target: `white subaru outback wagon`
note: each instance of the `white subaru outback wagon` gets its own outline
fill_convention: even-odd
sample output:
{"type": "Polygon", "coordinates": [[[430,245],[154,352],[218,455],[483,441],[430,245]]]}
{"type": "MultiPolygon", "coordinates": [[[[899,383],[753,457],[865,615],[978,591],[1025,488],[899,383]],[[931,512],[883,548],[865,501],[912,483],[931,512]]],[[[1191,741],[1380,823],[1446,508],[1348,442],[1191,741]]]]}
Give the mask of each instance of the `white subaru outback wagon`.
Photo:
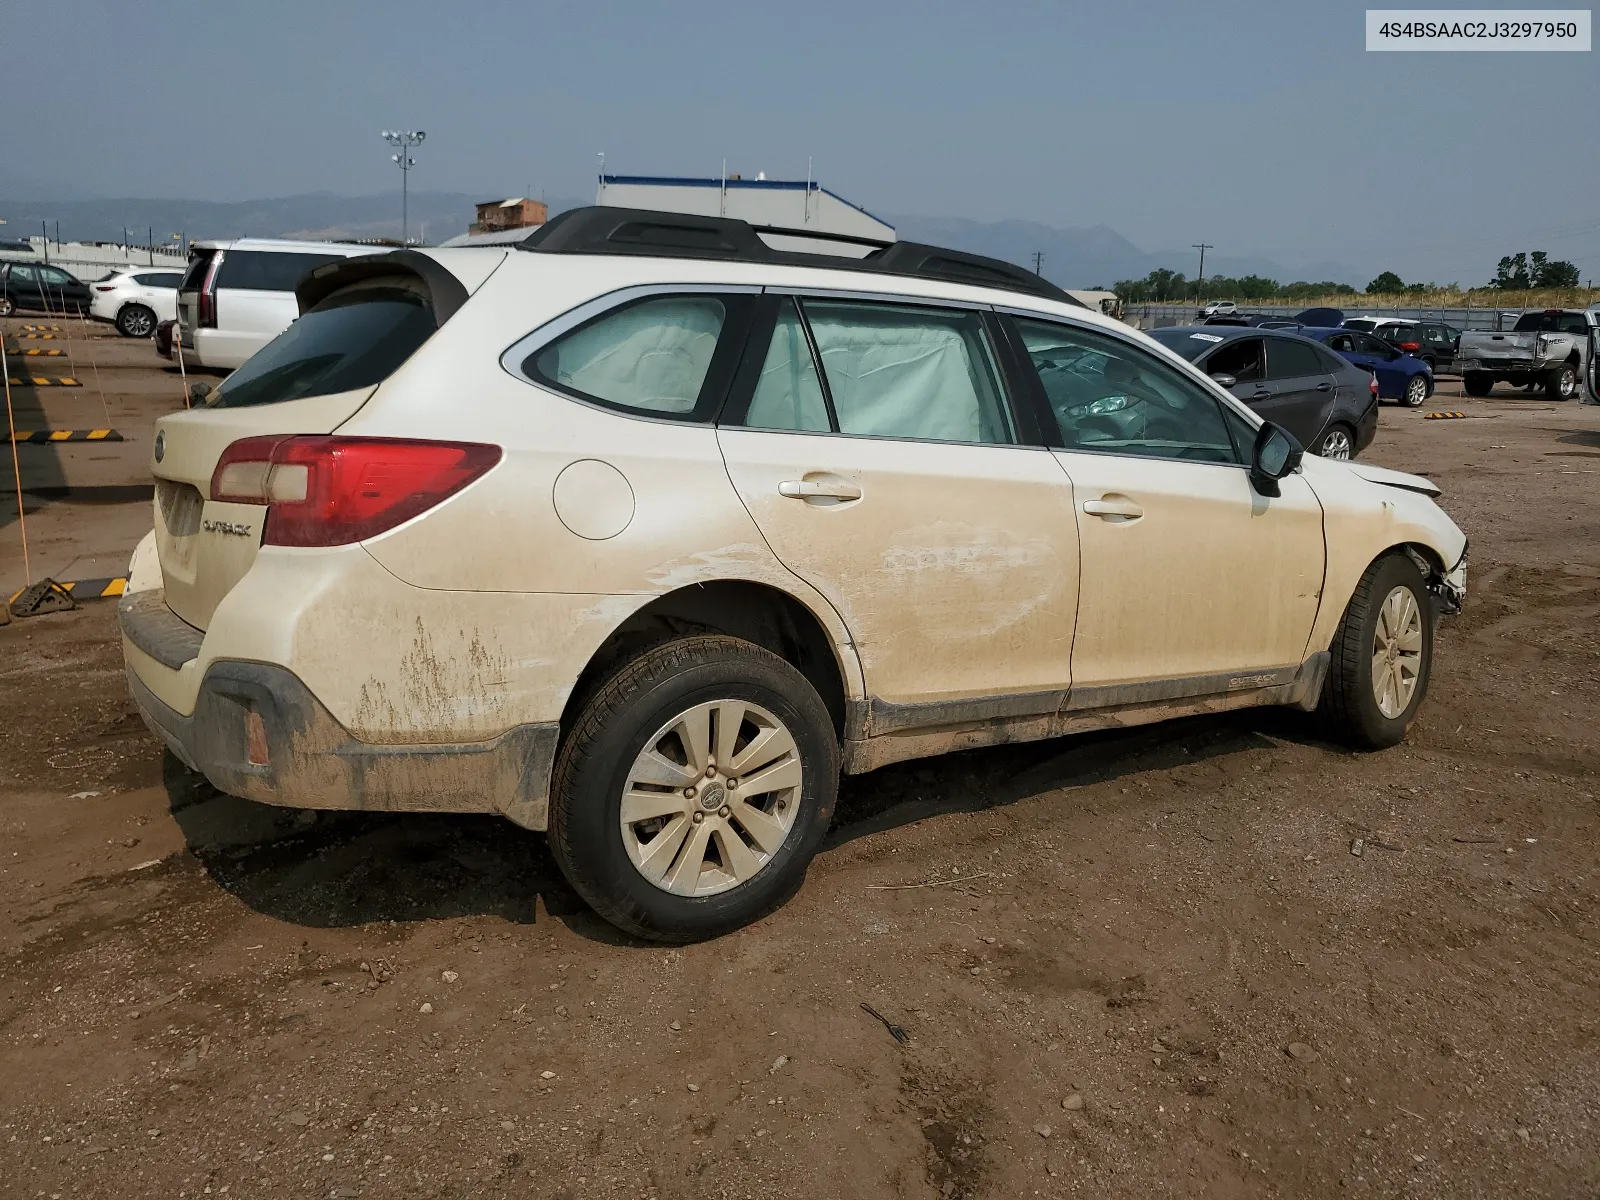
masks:
{"type": "Polygon", "coordinates": [[[667,941],[713,936],[760,916],[796,888],[832,817],[839,775],[920,756],[1257,704],[1318,710],[1331,732],[1366,748],[1399,741],[1427,691],[1436,616],[1462,604],[1467,542],[1417,476],[1311,457],[1178,357],[1012,265],[909,242],[873,249],[860,258],[774,248],[751,226],[725,219],[594,207],[562,215],[518,246],[392,252],[317,267],[298,287],[302,316],[195,409],[162,418],[153,445],[156,528],[136,552],[119,614],[132,696],[172,752],[223,790],[263,802],[311,808],[499,813],[548,839],[574,889],[622,930],[667,941]]]}

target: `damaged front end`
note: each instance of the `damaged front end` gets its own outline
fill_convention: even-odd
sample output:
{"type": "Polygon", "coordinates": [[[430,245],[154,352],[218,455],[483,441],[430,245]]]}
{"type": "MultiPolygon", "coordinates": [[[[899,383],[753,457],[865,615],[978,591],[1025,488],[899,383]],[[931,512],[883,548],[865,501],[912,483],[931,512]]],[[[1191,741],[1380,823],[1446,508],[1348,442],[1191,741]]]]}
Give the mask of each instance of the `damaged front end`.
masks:
{"type": "Polygon", "coordinates": [[[1464,545],[1458,563],[1447,570],[1441,570],[1439,566],[1414,549],[1409,551],[1409,555],[1423,574],[1429,594],[1434,597],[1439,615],[1448,616],[1458,616],[1464,608],[1467,591],[1468,561],[1468,545],[1464,545]]]}

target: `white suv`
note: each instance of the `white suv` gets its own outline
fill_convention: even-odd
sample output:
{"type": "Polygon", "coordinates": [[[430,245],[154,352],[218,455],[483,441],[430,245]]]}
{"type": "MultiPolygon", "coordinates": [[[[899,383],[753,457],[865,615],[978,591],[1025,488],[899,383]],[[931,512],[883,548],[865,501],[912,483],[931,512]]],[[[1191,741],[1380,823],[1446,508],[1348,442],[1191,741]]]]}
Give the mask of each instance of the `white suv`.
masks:
{"type": "Polygon", "coordinates": [[[227,370],[239,367],[252,355],[283,332],[299,314],[294,287],[312,268],[348,257],[372,255],[373,246],[244,238],[228,241],[192,242],[189,266],[179,289],[177,319],[182,349],[191,362],[205,368],[227,370]]]}
{"type": "Polygon", "coordinates": [[[89,312],[91,318],[113,324],[124,337],[143,338],[151,336],[160,322],[176,319],[177,290],[184,276],[183,269],[133,265],[117,268],[91,285],[91,300],[89,312]]]}
{"type": "Polygon", "coordinates": [[[831,820],[839,775],[920,756],[1258,704],[1318,708],[1329,731],[1368,748],[1399,742],[1427,691],[1436,613],[1460,608],[1467,545],[1425,479],[1309,456],[1183,360],[1017,267],[903,242],[854,260],[774,251],[741,221],[603,208],[565,213],[517,247],[396,252],[319,268],[299,288],[304,316],[194,410],[163,417],[153,444],[156,529],[135,554],[120,614],[130,688],[147,719],[176,755],[224,790],[269,803],[315,808],[495,812],[548,837],[571,883],[604,917],[632,933],[671,941],[711,936],[755,918],[795,888],[831,820]]]}

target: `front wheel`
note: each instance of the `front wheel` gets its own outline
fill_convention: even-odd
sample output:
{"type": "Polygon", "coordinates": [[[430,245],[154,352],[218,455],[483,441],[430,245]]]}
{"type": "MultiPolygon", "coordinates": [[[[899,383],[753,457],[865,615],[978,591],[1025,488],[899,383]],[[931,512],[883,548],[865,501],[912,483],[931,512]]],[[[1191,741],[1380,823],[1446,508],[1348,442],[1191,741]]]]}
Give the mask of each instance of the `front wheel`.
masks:
{"type": "Polygon", "coordinates": [[[1481,372],[1466,372],[1463,377],[1463,386],[1467,394],[1474,397],[1485,397],[1489,395],[1492,389],[1493,379],[1489,374],[1481,372]]]}
{"type": "Polygon", "coordinates": [[[1355,453],[1353,432],[1347,425],[1336,424],[1329,427],[1318,442],[1315,452],[1320,457],[1337,460],[1351,460],[1355,453]]]}
{"type": "Polygon", "coordinates": [[[1545,388],[1547,398],[1557,401],[1566,401],[1572,399],[1577,389],[1577,368],[1568,362],[1552,370],[1546,375],[1545,388]]]}
{"type": "Polygon", "coordinates": [[[1403,397],[1403,403],[1410,408],[1419,408],[1425,404],[1429,394],[1427,378],[1421,374],[1417,374],[1408,381],[1403,397]]]}
{"type": "Polygon", "coordinates": [[[1434,635],[1434,610],[1420,571],[1408,556],[1396,553],[1381,557],[1369,567],[1355,590],[1330,648],[1332,659],[1318,710],[1335,735],[1357,747],[1375,749],[1398,745],[1424,699],[1430,675],[1434,635]]]}
{"type": "Polygon", "coordinates": [[[153,332],[157,323],[155,313],[147,307],[139,304],[130,304],[124,306],[119,312],[116,319],[116,327],[123,336],[133,338],[148,338],[153,332]]]}
{"type": "Polygon", "coordinates": [[[0,317],[10,317],[15,313],[16,309],[15,302],[8,296],[4,295],[0,295],[0,317]]]}
{"type": "Polygon", "coordinates": [[[666,643],[640,653],[603,683],[583,706],[558,755],[552,783],[548,844],[569,883],[606,921],[635,936],[666,942],[686,942],[717,936],[756,920],[788,897],[796,889],[832,818],[840,767],[839,747],[827,708],[811,684],[789,663],[761,647],[727,636],[695,636],[666,643]]]}

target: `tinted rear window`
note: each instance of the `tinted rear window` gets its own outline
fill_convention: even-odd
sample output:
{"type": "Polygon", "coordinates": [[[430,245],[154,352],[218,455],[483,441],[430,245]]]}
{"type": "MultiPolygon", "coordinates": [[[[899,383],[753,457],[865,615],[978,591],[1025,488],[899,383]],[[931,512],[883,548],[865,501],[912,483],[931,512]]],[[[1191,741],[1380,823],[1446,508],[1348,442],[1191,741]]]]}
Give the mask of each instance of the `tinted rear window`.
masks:
{"type": "Polygon", "coordinates": [[[144,286],[164,288],[177,288],[183,276],[177,273],[161,272],[155,273],[142,273],[134,277],[137,283],[144,286]]]}
{"type": "Polygon", "coordinates": [[[251,290],[293,291],[301,279],[314,268],[328,262],[340,261],[340,255],[230,250],[225,252],[223,262],[218,274],[216,287],[251,290]]]}
{"type": "Polygon", "coordinates": [[[1376,324],[1374,320],[1362,318],[1352,318],[1343,322],[1344,327],[1369,332],[1375,328],[1376,324]]]}
{"type": "Polygon", "coordinates": [[[1588,330],[1584,316],[1579,313],[1526,313],[1519,318],[1513,328],[1514,332],[1536,331],[1541,332],[1564,332],[1582,334],[1588,330]]]}
{"type": "Polygon", "coordinates": [[[396,285],[359,285],[329,296],[251,358],[218,387],[209,404],[219,408],[257,406],[373,386],[385,379],[427,340],[437,327],[430,303],[415,291],[396,285]]]}
{"type": "Polygon", "coordinates": [[[203,282],[205,273],[217,251],[213,249],[200,249],[192,252],[189,264],[180,286],[184,289],[198,290],[203,282]]]}

